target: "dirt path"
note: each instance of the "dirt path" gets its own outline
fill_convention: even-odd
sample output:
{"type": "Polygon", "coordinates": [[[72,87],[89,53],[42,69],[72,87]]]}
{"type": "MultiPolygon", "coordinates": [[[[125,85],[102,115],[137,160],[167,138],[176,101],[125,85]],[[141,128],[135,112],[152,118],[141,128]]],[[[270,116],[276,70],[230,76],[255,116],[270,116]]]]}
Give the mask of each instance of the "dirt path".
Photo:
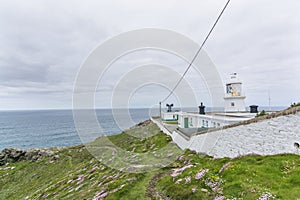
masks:
{"type": "Polygon", "coordinates": [[[161,178],[165,176],[170,174],[171,172],[169,171],[161,174],[157,174],[153,177],[149,183],[149,185],[146,191],[146,197],[148,197],[152,199],[153,200],[161,199],[164,200],[171,200],[171,198],[165,195],[160,191],[156,189],[157,181],[161,178]]]}

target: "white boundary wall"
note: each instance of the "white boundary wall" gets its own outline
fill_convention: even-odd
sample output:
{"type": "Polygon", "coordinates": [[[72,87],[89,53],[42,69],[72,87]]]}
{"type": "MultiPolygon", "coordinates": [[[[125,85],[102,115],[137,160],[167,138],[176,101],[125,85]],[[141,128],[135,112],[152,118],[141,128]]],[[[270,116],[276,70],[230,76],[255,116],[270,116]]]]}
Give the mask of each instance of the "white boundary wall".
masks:
{"type": "Polygon", "coordinates": [[[289,153],[300,154],[300,148],[295,147],[295,143],[300,144],[300,111],[296,114],[293,114],[270,119],[251,124],[238,126],[231,128],[194,136],[187,140],[179,133],[175,131],[171,134],[159,121],[154,121],[164,133],[170,135],[175,143],[182,149],[189,149],[208,154],[216,158],[227,157],[233,158],[238,156],[250,154],[269,155],[289,153]]]}

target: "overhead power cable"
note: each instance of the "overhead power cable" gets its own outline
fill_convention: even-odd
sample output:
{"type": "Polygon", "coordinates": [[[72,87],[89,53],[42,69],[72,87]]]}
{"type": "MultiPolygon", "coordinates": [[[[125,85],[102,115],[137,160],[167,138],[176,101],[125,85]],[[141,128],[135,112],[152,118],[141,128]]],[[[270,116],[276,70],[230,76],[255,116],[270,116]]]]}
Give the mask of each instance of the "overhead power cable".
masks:
{"type": "Polygon", "coordinates": [[[219,21],[231,0],[228,0],[218,17],[214,24],[213,25],[205,39],[200,47],[197,51],[195,55],[189,64],[185,71],[180,78],[174,87],[166,97],[161,101],[160,100],[160,105],[163,101],[164,102],[172,95],[183,79],[187,73],[198,56],[202,49],[205,44],[219,21]]]}

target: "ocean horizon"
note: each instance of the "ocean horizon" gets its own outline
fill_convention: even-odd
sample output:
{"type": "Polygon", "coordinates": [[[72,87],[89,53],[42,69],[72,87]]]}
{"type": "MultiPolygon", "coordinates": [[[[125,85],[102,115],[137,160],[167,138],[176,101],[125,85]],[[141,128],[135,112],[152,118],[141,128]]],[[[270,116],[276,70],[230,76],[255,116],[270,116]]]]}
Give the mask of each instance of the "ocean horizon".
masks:
{"type": "MultiPolygon", "coordinates": [[[[44,148],[62,146],[72,146],[82,144],[83,142],[78,133],[75,127],[72,109],[51,109],[47,110],[4,110],[0,111],[0,151],[6,148],[14,147],[23,149],[38,148],[44,148]]],[[[122,112],[118,112],[118,117],[122,119],[124,114],[124,120],[128,120],[126,116],[127,110],[128,110],[132,121],[121,128],[119,127],[114,118],[112,109],[95,109],[98,121],[101,127],[103,132],[99,133],[93,128],[87,124],[85,130],[88,136],[84,141],[91,141],[103,135],[112,135],[121,133],[125,129],[147,119],[154,115],[158,116],[158,108],[150,111],[146,108],[131,108],[129,109],[116,109],[122,112]]],[[[182,108],[182,111],[197,112],[197,108],[182,108]]],[[[287,108],[283,106],[279,107],[272,107],[273,112],[287,108]]],[[[268,107],[260,107],[260,110],[268,110],[268,107]]],[[[207,107],[207,112],[211,111],[211,108],[207,107]]],[[[175,111],[180,108],[174,108],[175,111]]]]}
{"type": "MultiPolygon", "coordinates": [[[[75,127],[72,110],[16,110],[12,111],[0,111],[0,151],[5,148],[14,147],[23,149],[38,148],[44,148],[60,146],[72,146],[82,144],[82,141],[75,127]]],[[[124,131],[119,128],[114,119],[111,109],[97,109],[96,111],[99,124],[100,124],[104,133],[95,133],[94,129],[86,127],[86,131],[89,136],[88,140],[92,141],[103,134],[108,135],[118,134],[124,131]]],[[[134,124],[144,120],[149,119],[148,109],[130,109],[130,115],[134,124]]]]}

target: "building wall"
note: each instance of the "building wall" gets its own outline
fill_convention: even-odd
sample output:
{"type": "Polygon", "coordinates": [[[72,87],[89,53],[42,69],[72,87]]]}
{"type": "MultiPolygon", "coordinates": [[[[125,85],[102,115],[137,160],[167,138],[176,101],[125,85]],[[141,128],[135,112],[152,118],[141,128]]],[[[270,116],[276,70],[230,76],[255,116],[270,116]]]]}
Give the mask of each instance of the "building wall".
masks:
{"type": "Polygon", "coordinates": [[[181,149],[189,149],[204,153],[219,158],[224,157],[228,157],[232,158],[237,156],[249,154],[270,155],[288,153],[293,153],[300,154],[300,149],[296,147],[300,142],[300,111],[298,113],[279,117],[258,122],[217,131],[191,137],[188,141],[178,133],[173,131],[172,136],[173,140],[181,149]]]}
{"type": "Polygon", "coordinates": [[[162,115],[162,119],[166,121],[176,121],[178,117],[178,114],[174,112],[163,112],[162,115]]]}
{"type": "Polygon", "coordinates": [[[244,98],[239,98],[241,99],[235,98],[225,98],[225,112],[241,112],[246,111],[245,102],[244,103],[244,98]],[[232,106],[232,103],[234,103],[234,106],[232,106]]]}
{"type": "Polygon", "coordinates": [[[229,124],[231,123],[227,123],[222,120],[217,119],[212,116],[208,115],[198,115],[196,116],[192,114],[179,114],[178,117],[178,127],[183,128],[184,128],[184,118],[188,118],[189,129],[190,128],[216,128],[224,126],[229,124]]]}

